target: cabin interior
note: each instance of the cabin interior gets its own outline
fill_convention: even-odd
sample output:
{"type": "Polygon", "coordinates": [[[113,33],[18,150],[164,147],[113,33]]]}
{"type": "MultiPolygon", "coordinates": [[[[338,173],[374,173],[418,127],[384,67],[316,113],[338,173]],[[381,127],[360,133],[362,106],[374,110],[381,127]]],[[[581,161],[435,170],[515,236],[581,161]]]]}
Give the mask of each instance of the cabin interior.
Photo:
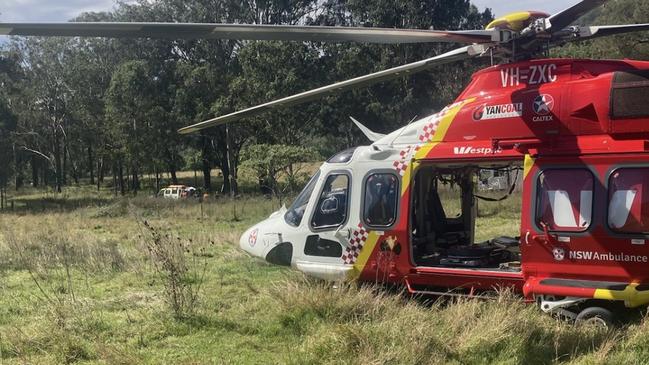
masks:
{"type": "Polygon", "coordinates": [[[413,186],[411,218],[411,225],[413,261],[418,266],[507,271],[520,271],[520,226],[513,227],[508,225],[494,226],[499,216],[511,218],[514,214],[520,223],[522,173],[520,163],[488,164],[487,165],[459,166],[434,164],[420,166],[417,170],[413,186]]]}

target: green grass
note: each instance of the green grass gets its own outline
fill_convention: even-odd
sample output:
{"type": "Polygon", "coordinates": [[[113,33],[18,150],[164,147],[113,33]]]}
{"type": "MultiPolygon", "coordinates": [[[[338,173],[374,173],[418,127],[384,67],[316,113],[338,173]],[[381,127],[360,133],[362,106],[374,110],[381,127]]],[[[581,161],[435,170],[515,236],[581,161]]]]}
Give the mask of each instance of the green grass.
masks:
{"type": "MultiPolygon", "coordinates": [[[[201,205],[194,201],[166,201],[149,197],[121,198],[83,188],[68,190],[63,196],[34,192],[19,197],[15,212],[0,214],[0,364],[51,364],[70,363],[93,364],[395,364],[481,364],[488,363],[527,364],[563,362],[581,364],[610,363],[644,363],[649,355],[649,322],[639,318],[623,328],[608,332],[587,328],[578,328],[543,314],[510,293],[504,293],[495,301],[465,300],[432,303],[403,295],[398,291],[355,285],[334,285],[305,278],[300,273],[251,258],[236,247],[241,232],[279,207],[277,202],[263,198],[213,199],[201,205]],[[198,305],[186,316],[176,317],[167,303],[164,290],[165,276],[156,268],[147,249],[148,235],[141,222],[146,221],[171,242],[175,240],[192,249],[186,258],[194,270],[206,264],[205,282],[198,305]]],[[[481,204],[478,237],[517,233],[516,199],[499,203],[481,204]]]]}

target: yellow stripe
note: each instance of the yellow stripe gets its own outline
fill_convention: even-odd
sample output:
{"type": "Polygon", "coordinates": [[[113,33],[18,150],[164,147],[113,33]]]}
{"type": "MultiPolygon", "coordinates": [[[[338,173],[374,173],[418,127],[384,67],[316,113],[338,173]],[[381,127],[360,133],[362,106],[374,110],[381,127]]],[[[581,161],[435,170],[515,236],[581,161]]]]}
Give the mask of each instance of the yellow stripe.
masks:
{"type": "Polygon", "coordinates": [[[404,174],[402,178],[401,195],[403,197],[405,193],[409,186],[411,171],[413,171],[413,167],[414,162],[412,161],[411,161],[404,172],[404,174]]]}
{"type": "Polygon", "coordinates": [[[532,155],[526,154],[524,160],[524,172],[523,179],[525,179],[532,168],[535,162],[533,157],[530,156],[532,155]]]}
{"type": "Polygon", "coordinates": [[[625,306],[632,308],[644,305],[649,304],[649,291],[638,291],[637,289],[638,283],[631,283],[623,290],[596,289],[593,298],[597,299],[612,300],[617,300],[624,301],[625,306]]]}
{"type": "MultiPolygon", "coordinates": [[[[425,158],[434,147],[444,140],[444,138],[453,121],[463,106],[474,101],[476,98],[470,98],[452,105],[451,107],[441,119],[437,129],[433,136],[432,140],[422,145],[420,149],[415,155],[415,159],[409,161],[402,179],[402,187],[401,192],[402,198],[410,184],[411,173],[420,164],[415,160],[425,158]]],[[[365,267],[381,235],[373,231],[369,231],[367,239],[355,263],[353,268],[348,275],[349,280],[357,279],[365,267]]]]}
{"type": "Polygon", "coordinates": [[[374,231],[368,232],[368,237],[365,242],[354,265],[353,270],[349,272],[348,277],[349,280],[353,280],[358,278],[365,267],[370,256],[374,250],[374,249],[380,237],[381,236],[374,231]]]}
{"type": "MultiPolygon", "coordinates": [[[[432,138],[429,142],[423,144],[413,157],[417,160],[427,157],[432,149],[444,140],[445,136],[460,110],[467,104],[473,102],[476,98],[470,98],[457,103],[451,106],[444,116],[440,119],[438,127],[432,138]]],[[[411,161],[410,161],[402,179],[402,187],[401,191],[403,196],[408,188],[410,183],[412,172],[417,164],[411,161]]]]}

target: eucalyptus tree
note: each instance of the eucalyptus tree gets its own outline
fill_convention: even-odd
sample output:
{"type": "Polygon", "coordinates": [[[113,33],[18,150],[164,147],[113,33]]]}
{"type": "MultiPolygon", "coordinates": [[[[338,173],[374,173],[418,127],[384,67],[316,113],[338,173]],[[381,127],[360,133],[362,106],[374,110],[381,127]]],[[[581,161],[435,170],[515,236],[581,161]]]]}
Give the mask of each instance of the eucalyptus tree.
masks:
{"type": "MultiPolygon", "coordinates": [[[[595,58],[601,59],[626,58],[644,60],[649,60],[649,32],[638,32],[597,39],[580,43],[572,43],[565,46],[561,49],[556,49],[552,54],[564,57],[595,58]]],[[[649,23],[649,3],[645,0],[617,0],[606,4],[587,15],[582,23],[595,24],[649,23]]]]}
{"type": "MultiPolygon", "coordinates": [[[[158,122],[157,136],[161,139],[155,151],[158,157],[158,162],[164,163],[169,169],[181,167],[181,149],[192,148],[202,151],[204,182],[206,189],[211,189],[210,172],[215,153],[214,145],[225,145],[224,133],[218,131],[209,131],[198,137],[180,137],[175,131],[183,125],[194,123],[210,117],[212,105],[222,95],[228,82],[227,77],[233,73],[225,71],[232,59],[234,43],[215,40],[145,40],[132,39],[120,41],[122,51],[133,59],[147,60],[157,76],[165,101],[158,103],[156,113],[163,115],[158,122]]],[[[183,1],[163,0],[158,2],[139,1],[129,4],[121,4],[115,14],[116,19],[123,21],[205,22],[222,22],[227,13],[224,9],[225,1],[183,1]]],[[[229,169],[227,164],[221,168],[227,173],[229,169]]]]}
{"type": "MultiPolygon", "coordinates": [[[[338,148],[348,147],[365,141],[353,130],[348,116],[354,116],[379,132],[389,132],[401,126],[417,115],[427,115],[452,101],[469,79],[473,70],[477,70],[482,64],[468,63],[442,66],[432,71],[419,73],[368,87],[329,97],[320,110],[319,119],[325,121],[322,132],[337,136],[342,143],[338,148]]],[[[324,5],[327,10],[320,13],[311,23],[321,25],[368,26],[392,28],[461,30],[466,29],[481,29],[493,18],[489,9],[481,12],[467,0],[380,0],[371,2],[360,0],[327,0],[324,5]]],[[[416,44],[377,45],[353,44],[322,44],[323,58],[327,63],[329,82],[350,78],[431,57],[454,48],[453,44],[416,44]]]]}
{"type": "MultiPolygon", "coordinates": [[[[246,94],[253,89],[241,90],[240,85],[242,68],[240,63],[246,47],[256,47],[254,42],[219,40],[170,40],[173,57],[178,64],[179,76],[188,78],[179,80],[176,99],[174,103],[175,119],[191,123],[206,119],[216,114],[231,112],[249,102],[255,103],[259,101],[257,92],[246,94]],[[208,75],[206,70],[212,73],[208,75]]],[[[193,22],[230,22],[268,24],[295,24],[301,21],[318,7],[318,0],[276,1],[194,0],[192,1],[162,0],[155,2],[138,1],[133,5],[123,6],[119,16],[134,20],[193,22]]],[[[220,167],[224,175],[223,191],[237,192],[236,180],[239,157],[241,148],[250,137],[265,129],[266,123],[252,123],[221,127],[204,133],[198,137],[189,137],[194,147],[201,150],[202,156],[205,187],[209,189],[211,185],[209,172],[213,161],[220,167]]],[[[259,60],[259,68],[273,67],[281,64],[281,59],[274,58],[267,66],[265,60],[259,60]]],[[[267,90],[270,95],[278,93],[267,85],[261,85],[260,90],[267,90]]],[[[269,49],[269,58],[280,55],[273,49],[269,49]]],[[[290,125],[291,119],[284,122],[290,125]]],[[[281,76],[281,72],[274,71],[281,76]]]]}
{"type": "MultiPolygon", "coordinates": [[[[5,204],[7,187],[15,172],[15,155],[13,139],[16,126],[16,118],[10,109],[9,102],[5,96],[0,94],[0,208],[4,208],[5,204]]],[[[0,58],[0,63],[4,61],[0,58]]]]}
{"type": "Polygon", "coordinates": [[[114,171],[117,175],[121,193],[124,194],[127,189],[125,179],[125,169],[131,177],[129,189],[136,192],[140,189],[139,177],[144,166],[149,162],[155,150],[153,146],[157,143],[170,142],[159,138],[160,122],[165,119],[164,111],[158,104],[157,96],[159,85],[159,79],[146,60],[128,61],[118,66],[112,77],[106,99],[106,116],[110,125],[111,153],[115,164],[114,171]]]}
{"type": "MultiPolygon", "coordinates": [[[[213,63],[193,64],[189,62],[180,62],[176,70],[178,83],[174,103],[173,114],[182,124],[186,125],[208,119],[213,115],[213,103],[227,95],[227,80],[221,68],[213,63]]],[[[215,144],[214,141],[224,141],[225,137],[222,128],[216,130],[204,131],[198,135],[183,137],[190,141],[191,147],[200,152],[200,162],[203,175],[203,186],[206,191],[211,191],[212,187],[211,176],[213,161],[217,161],[226,173],[229,171],[226,157],[227,153],[222,153],[226,143],[215,144]]],[[[225,191],[229,191],[229,186],[225,186],[225,191]]]]}
{"type": "Polygon", "coordinates": [[[68,168],[69,127],[73,127],[72,123],[71,106],[72,94],[67,81],[68,71],[67,67],[71,40],[60,38],[30,38],[15,45],[22,56],[22,65],[24,76],[21,84],[22,98],[20,105],[16,109],[21,121],[18,127],[18,133],[22,135],[20,149],[44,160],[54,172],[56,191],[61,192],[61,188],[66,182],[66,172],[68,168]]]}
{"type": "MultiPolygon", "coordinates": [[[[18,59],[15,53],[2,52],[0,55],[0,190],[4,191],[1,196],[6,196],[7,186],[12,178],[15,177],[16,187],[20,186],[22,179],[20,172],[17,168],[16,163],[19,157],[15,150],[17,118],[12,110],[12,104],[16,103],[18,90],[16,85],[20,78],[18,59]]],[[[3,197],[0,197],[0,205],[4,205],[3,197]]]]}
{"type": "MultiPolygon", "coordinates": [[[[109,157],[107,147],[112,143],[106,140],[107,130],[105,111],[106,107],[105,103],[107,91],[110,85],[111,77],[115,69],[126,56],[124,52],[120,52],[119,42],[113,39],[99,38],[78,38],[71,41],[70,54],[67,65],[67,80],[72,94],[71,107],[73,117],[77,122],[78,129],[75,131],[77,159],[87,173],[90,184],[94,184],[96,179],[98,190],[103,179],[106,161],[109,157]]],[[[111,13],[83,13],[74,21],[110,21],[115,20],[111,13]]]]}

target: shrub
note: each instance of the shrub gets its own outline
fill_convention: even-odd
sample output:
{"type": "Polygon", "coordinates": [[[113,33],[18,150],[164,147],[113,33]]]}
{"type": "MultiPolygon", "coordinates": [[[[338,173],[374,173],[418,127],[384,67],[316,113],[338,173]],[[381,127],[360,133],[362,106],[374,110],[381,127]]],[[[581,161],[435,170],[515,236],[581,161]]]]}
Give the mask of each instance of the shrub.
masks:
{"type": "Polygon", "coordinates": [[[145,244],[157,274],[162,275],[164,282],[164,296],[175,317],[179,319],[188,317],[194,314],[198,303],[205,277],[207,266],[205,247],[196,248],[191,240],[184,240],[179,237],[173,237],[168,234],[163,234],[156,228],[151,225],[146,221],[142,221],[142,225],[145,229],[145,244]]]}

